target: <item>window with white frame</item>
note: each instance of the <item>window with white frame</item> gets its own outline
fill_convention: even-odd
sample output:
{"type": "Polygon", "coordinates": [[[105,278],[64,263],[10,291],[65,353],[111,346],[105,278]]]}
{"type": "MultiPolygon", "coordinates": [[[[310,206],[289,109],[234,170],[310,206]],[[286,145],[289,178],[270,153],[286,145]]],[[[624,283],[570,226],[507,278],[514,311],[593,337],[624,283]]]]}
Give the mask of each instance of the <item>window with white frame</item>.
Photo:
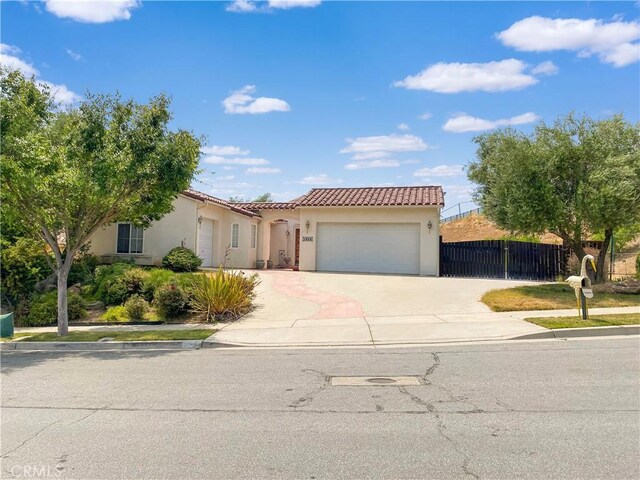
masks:
{"type": "Polygon", "coordinates": [[[256,248],[257,240],[257,225],[253,224],[251,226],[251,248],[256,248]]]}
{"type": "Polygon", "coordinates": [[[134,225],[130,223],[119,223],[117,231],[117,246],[116,253],[135,254],[139,254],[143,253],[143,228],[134,225]]]}
{"type": "Polygon", "coordinates": [[[239,248],[239,224],[235,223],[233,225],[232,223],[231,238],[231,248],[239,248]]]}

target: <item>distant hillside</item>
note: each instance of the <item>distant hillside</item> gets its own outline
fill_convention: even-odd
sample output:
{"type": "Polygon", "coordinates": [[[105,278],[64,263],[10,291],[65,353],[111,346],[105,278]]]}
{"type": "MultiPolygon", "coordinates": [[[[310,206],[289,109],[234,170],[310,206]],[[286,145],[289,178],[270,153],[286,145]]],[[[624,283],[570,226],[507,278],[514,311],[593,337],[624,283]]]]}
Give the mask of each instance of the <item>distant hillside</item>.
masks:
{"type": "MultiPolygon", "coordinates": [[[[450,222],[442,224],[440,231],[443,238],[443,242],[452,242],[482,240],[496,240],[511,235],[508,231],[500,229],[483,215],[477,214],[450,222]]],[[[558,244],[562,243],[560,238],[552,234],[545,234],[540,237],[541,243],[553,243],[558,244]]]]}

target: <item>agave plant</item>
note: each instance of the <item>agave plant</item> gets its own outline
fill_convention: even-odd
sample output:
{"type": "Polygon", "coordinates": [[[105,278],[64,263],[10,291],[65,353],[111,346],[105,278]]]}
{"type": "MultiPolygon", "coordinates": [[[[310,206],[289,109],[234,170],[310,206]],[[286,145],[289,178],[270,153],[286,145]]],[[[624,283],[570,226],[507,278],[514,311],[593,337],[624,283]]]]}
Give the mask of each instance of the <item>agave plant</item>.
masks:
{"type": "Polygon", "coordinates": [[[248,312],[256,295],[255,289],[260,281],[257,274],[247,276],[241,271],[226,271],[221,267],[213,274],[199,274],[193,276],[191,308],[194,312],[203,316],[207,322],[215,322],[216,318],[222,316],[234,319],[248,312]]]}

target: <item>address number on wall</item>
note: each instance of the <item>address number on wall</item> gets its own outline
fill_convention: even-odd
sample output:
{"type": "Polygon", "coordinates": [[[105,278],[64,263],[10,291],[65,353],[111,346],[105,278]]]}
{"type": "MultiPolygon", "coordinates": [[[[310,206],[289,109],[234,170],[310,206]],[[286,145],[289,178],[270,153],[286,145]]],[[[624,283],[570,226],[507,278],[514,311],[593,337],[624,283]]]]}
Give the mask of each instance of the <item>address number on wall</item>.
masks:
{"type": "Polygon", "coordinates": [[[313,236],[302,236],[302,241],[305,242],[312,242],[313,240],[313,236]]]}

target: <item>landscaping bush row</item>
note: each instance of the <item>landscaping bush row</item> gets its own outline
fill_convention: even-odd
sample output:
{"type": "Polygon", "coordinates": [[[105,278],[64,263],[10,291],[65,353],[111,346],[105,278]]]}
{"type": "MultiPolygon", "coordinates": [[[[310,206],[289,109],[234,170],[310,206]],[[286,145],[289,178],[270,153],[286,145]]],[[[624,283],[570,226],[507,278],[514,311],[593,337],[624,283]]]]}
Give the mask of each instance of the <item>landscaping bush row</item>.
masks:
{"type": "Polygon", "coordinates": [[[248,276],[241,272],[220,270],[212,274],[177,274],[168,270],[160,269],[147,270],[127,264],[115,264],[98,267],[96,274],[96,295],[107,305],[113,305],[102,318],[106,321],[122,321],[123,315],[128,315],[130,319],[141,319],[152,304],[163,318],[176,318],[190,311],[210,322],[221,317],[234,319],[248,312],[255,297],[255,288],[259,282],[257,274],[248,276]]]}

